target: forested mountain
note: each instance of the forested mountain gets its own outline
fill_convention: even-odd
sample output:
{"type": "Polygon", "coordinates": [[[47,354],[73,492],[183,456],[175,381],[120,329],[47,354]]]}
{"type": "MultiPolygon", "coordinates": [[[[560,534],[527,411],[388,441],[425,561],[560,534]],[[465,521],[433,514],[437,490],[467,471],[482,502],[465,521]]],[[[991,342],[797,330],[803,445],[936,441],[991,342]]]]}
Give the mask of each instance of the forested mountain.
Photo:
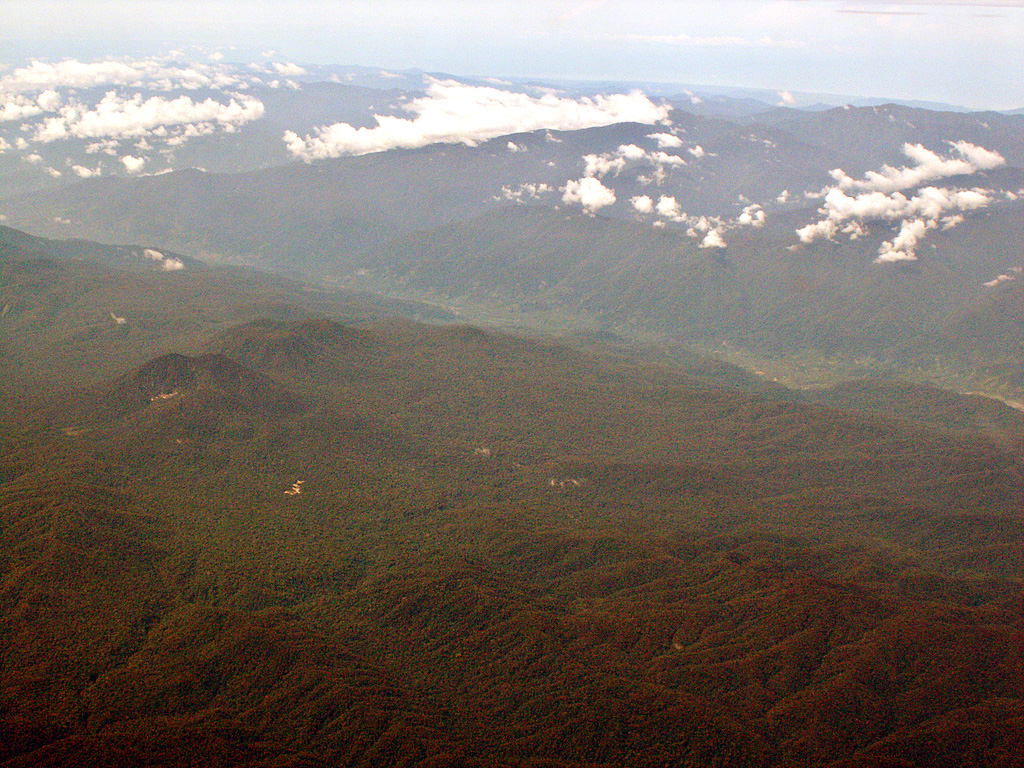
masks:
{"type": "MultiPolygon", "coordinates": [[[[1021,586],[1024,575],[1024,414],[995,400],[946,392],[895,378],[876,378],[818,391],[795,391],[679,346],[638,342],[605,330],[529,338],[466,326],[430,306],[320,289],[257,272],[203,265],[164,250],[45,240],[4,229],[0,253],[4,377],[0,421],[0,761],[8,766],[73,765],[743,766],[1016,765],[1022,733],[1021,586]]],[[[519,208],[508,231],[533,225],[542,243],[552,217],[519,208]]],[[[486,272],[507,283],[524,267],[485,253],[486,272]]],[[[562,277],[597,294],[602,271],[579,269],[562,277]]],[[[430,279],[458,280],[458,270],[433,250],[430,279]]],[[[639,252],[671,236],[634,229],[639,252]]],[[[724,282],[729,269],[711,259],[702,267],[724,282]]],[[[608,222],[582,218],[571,225],[599,230],[608,222]]]]}

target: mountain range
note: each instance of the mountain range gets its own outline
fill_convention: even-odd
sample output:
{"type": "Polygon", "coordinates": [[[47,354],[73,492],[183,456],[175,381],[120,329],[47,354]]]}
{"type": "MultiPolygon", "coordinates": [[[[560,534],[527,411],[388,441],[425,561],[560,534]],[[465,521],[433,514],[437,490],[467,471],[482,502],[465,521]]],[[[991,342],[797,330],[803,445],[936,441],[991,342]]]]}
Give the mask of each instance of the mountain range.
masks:
{"type": "Polygon", "coordinates": [[[232,67],[158,71],[152,90],[67,88],[14,102],[26,122],[4,127],[0,238],[0,766],[417,766],[593,768],[597,766],[1018,766],[1024,733],[1022,590],[1024,583],[1024,324],[1020,272],[1024,265],[1024,126],[1021,116],[890,104],[778,106],[756,92],[678,91],[662,100],[604,88],[278,65],[255,73],[232,67]],[[356,153],[338,147],[394,141],[463,101],[530,113],[628,110],[650,119],[507,131],[448,121],[449,139],[356,153]],[[103,137],[62,106],[99,104],[122,119],[143,103],[164,107],[212,118],[103,137]]]}

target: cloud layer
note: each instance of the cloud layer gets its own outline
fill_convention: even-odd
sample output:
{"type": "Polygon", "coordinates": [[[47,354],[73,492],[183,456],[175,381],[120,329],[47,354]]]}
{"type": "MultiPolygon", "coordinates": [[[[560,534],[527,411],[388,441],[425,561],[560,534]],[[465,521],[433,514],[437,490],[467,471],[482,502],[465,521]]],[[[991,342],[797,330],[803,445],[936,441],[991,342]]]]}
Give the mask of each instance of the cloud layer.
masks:
{"type": "Polygon", "coordinates": [[[293,155],[306,161],[350,155],[358,155],[398,148],[416,148],[435,143],[461,143],[471,146],[500,136],[543,129],[567,131],[626,122],[653,124],[668,118],[668,107],[656,105],[640,92],[570,99],[548,94],[537,97],[486,86],[470,86],[451,81],[433,81],[428,87],[426,96],[411,100],[404,108],[415,115],[413,119],[375,114],[376,128],[355,128],[347,123],[336,123],[304,138],[292,131],[285,131],[284,141],[293,155]]]}
{"type": "MultiPolygon", "coordinates": [[[[265,116],[264,104],[246,91],[254,86],[269,85],[259,75],[286,74],[299,77],[305,71],[293,64],[280,63],[255,71],[243,65],[184,60],[177,54],[159,59],[82,62],[74,59],[51,63],[35,61],[0,76],[0,127],[11,140],[2,144],[24,153],[25,163],[41,151],[52,164],[66,168],[70,177],[85,177],[119,171],[134,174],[155,167],[171,168],[175,150],[194,137],[235,132],[240,126],[265,116]],[[70,146],[63,161],[53,157],[64,151],[53,145],[48,151],[42,147],[73,139],[88,141],[87,146],[70,146]],[[105,153],[117,161],[107,164],[83,163],[82,150],[87,154],[105,153]],[[131,140],[133,147],[121,144],[131,140]]],[[[42,170],[56,177],[62,173],[37,162],[42,170]]]]}
{"type": "Polygon", "coordinates": [[[92,108],[76,105],[69,105],[61,108],[58,116],[46,119],[35,131],[33,139],[44,143],[67,138],[135,138],[140,137],[161,126],[175,126],[206,123],[237,126],[259,118],[264,114],[264,106],[260,101],[250,98],[232,98],[226,105],[211,98],[196,103],[186,95],[170,100],[156,95],[144,100],[140,93],[125,99],[112,90],[92,108]]]}

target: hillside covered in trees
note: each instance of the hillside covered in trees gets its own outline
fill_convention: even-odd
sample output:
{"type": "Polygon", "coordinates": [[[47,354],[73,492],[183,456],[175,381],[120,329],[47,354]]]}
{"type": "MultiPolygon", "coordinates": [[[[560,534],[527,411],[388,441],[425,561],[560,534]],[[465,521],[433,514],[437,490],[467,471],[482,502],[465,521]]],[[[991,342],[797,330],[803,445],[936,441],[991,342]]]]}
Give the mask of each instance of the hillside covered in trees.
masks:
{"type": "Polygon", "coordinates": [[[41,240],[5,229],[0,251],[0,765],[9,766],[673,766],[1017,766],[1024,737],[1024,475],[1024,415],[999,402],[893,379],[872,379],[818,391],[794,391],[697,354],[672,355],[604,333],[529,338],[426,320],[452,319],[433,306],[320,290],[242,269],[155,269],[138,250],[41,240]]]}

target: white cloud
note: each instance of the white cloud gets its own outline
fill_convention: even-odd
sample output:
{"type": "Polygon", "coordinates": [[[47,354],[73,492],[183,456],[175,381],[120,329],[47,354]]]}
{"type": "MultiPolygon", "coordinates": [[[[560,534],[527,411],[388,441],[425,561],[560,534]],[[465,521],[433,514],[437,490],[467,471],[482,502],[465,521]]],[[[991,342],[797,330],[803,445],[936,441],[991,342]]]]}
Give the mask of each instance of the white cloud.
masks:
{"type": "Polygon", "coordinates": [[[697,145],[687,150],[693,157],[699,159],[704,157],[706,153],[702,146],[697,145]]]}
{"type": "Polygon", "coordinates": [[[853,179],[840,169],[835,169],[830,173],[842,189],[855,189],[863,191],[889,193],[913,188],[934,180],[960,175],[970,175],[981,170],[990,170],[1005,164],[1005,159],[997,153],[964,141],[947,142],[954,150],[958,157],[945,158],[919,144],[904,144],[903,151],[917,165],[898,168],[886,165],[879,171],[870,171],[860,180],[853,179]]]}
{"type": "Polygon", "coordinates": [[[86,88],[109,84],[138,84],[144,77],[143,69],[122,62],[110,61],[91,63],[83,63],[76,60],[67,60],[56,64],[33,61],[28,66],[16,69],[10,74],[0,79],[0,91],[16,92],[37,90],[41,91],[61,87],[86,88]]]}
{"type": "Polygon", "coordinates": [[[563,190],[562,200],[568,204],[578,203],[585,209],[592,213],[601,208],[614,204],[617,200],[614,191],[604,186],[596,177],[585,177],[578,180],[569,180],[563,190]]]}
{"type": "Polygon", "coordinates": [[[628,161],[635,161],[647,157],[647,152],[635,144],[630,144],[628,145],[620,145],[617,150],[616,154],[628,161]]]}
{"type": "MultiPolygon", "coordinates": [[[[180,63],[166,59],[83,62],[68,60],[53,64],[35,61],[24,67],[18,68],[0,78],[0,93],[14,94],[37,92],[44,94],[48,91],[56,92],[63,88],[84,89],[108,85],[142,87],[159,90],[240,87],[245,81],[228,65],[200,62],[180,63]]],[[[47,97],[51,105],[39,104],[44,109],[52,112],[52,97],[47,97]]]]}
{"type": "Polygon", "coordinates": [[[651,197],[646,195],[638,196],[631,198],[631,204],[633,205],[634,209],[641,213],[649,213],[653,212],[653,203],[651,197]]]}
{"type": "Polygon", "coordinates": [[[115,155],[120,143],[119,139],[108,139],[89,143],[86,147],[86,152],[90,154],[95,154],[101,152],[111,155],[115,155]]]}
{"type": "Polygon", "coordinates": [[[585,163],[584,176],[602,178],[610,172],[617,176],[625,166],[625,159],[622,157],[611,157],[607,155],[602,155],[590,154],[583,157],[585,163]]]}
{"type": "Polygon", "coordinates": [[[93,109],[75,105],[62,106],[59,117],[47,118],[36,130],[34,138],[45,143],[68,138],[138,138],[161,126],[173,126],[200,123],[218,124],[222,126],[243,124],[263,116],[264,110],[262,102],[248,97],[232,98],[229,103],[223,104],[210,98],[198,103],[185,95],[171,100],[156,96],[143,100],[141,93],[125,99],[111,90],[93,109]]]}
{"type": "Polygon", "coordinates": [[[126,155],[120,158],[120,161],[129,173],[135,173],[141,170],[146,162],[146,158],[142,157],[135,157],[130,155],[126,155]]]}
{"type": "MultiPolygon", "coordinates": [[[[21,120],[41,114],[44,110],[38,103],[22,96],[8,96],[0,109],[0,122],[5,122],[21,120]]],[[[3,98],[2,92],[0,98],[3,98]]]]}
{"type": "Polygon", "coordinates": [[[678,148],[682,146],[683,142],[681,138],[669,133],[655,133],[649,135],[648,138],[653,139],[657,142],[659,149],[674,148],[678,148]]]}
{"type": "Polygon", "coordinates": [[[727,244],[718,229],[710,229],[707,233],[699,246],[701,248],[727,248],[727,244]]]}
{"type": "Polygon", "coordinates": [[[284,141],[293,155],[307,161],[345,155],[358,155],[398,148],[414,148],[436,143],[462,143],[471,146],[499,136],[544,129],[565,131],[628,122],[652,124],[668,117],[668,107],[656,105],[640,92],[571,99],[548,94],[538,97],[482,86],[470,86],[452,81],[432,81],[425,96],[412,100],[403,107],[416,116],[412,119],[375,114],[378,125],[374,128],[356,128],[346,123],[339,123],[323,128],[315,135],[303,138],[292,131],[285,131],[284,141]]]}
{"type": "Polygon", "coordinates": [[[507,149],[512,152],[518,152],[523,151],[524,148],[512,141],[507,142],[507,149]]]}
{"type": "Polygon", "coordinates": [[[672,155],[662,151],[657,151],[652,153],[647,157],[654,163],[672,165],[684,165],[687,163],[683,158],[676,155],[672,155]]]}
{"type": "Polygon", "coordinates": [[[174,257],[169,257],[157,250],[153,249],[145,249],[142,255],[160,264],[161,268],[165,271],[176,271],[181,270],[185,267],[182,261],[174,257]]]}
{"type": "Polygon", "coordinates": [[[662,216],[676,222],[682,222],[686,220],[686,214],[682,211],[680,206],[675,197],[662,195],[659,198],[656,208],[657,213],[662,216]]]}
{"type": "Polygon", "coordinates": [[[94,170],[78,165],[73,165],[72,170],[76,175],[82,178],[88,178],[101,175],[101,172],[99,168],[94,170]]]}
{"type": "Polygon", "coordinates": [[[535,183],[524,183],[514,189],[507,187],[502,187],[502,194],[500,198],[506,200],[521,204],[525,203],[527,199],[538,199],[554,191],[552,187],[545,183],[533,184],[535,183]]]}
{"type": "Polygon", "coordinates": [[[935,179],[968,174],[1001,166],[1005,161],[998,153],[964,142],[948,142],[957,156],[944,158],[920,145],[904,144],[904,153],[917,163],[912,167],[895,168],[887,165],[879,171],[871,171],[857,181],[838,168],[830,172],[838,185],[824,189],[823,206],[819,211],[825,218],[796,230],[801,242],[810,243],[820,238],[833,238],[842,233],[856,239],[866,234],[865,224],[872,221],[901,222],[900,230],[893,240],[881,243],[875,263],[915,260],[917,244],[929,230],[937,228],[941,219],[943,231],[963,221],[963,212],[982,209],[992,201],[992,193],[979,189],[948,189],[931,186],[920,188],[910,198],[902,192],[935,179]]]}
{"type": "Polygon", "coordinates": [[[740,215],[735,221],[740,226],[750,226],[754,228],[759,228],[764,226],[766,218],[765,213],[758,204],[752,204],[745,207],[740,215]]]}
{"type": "Polygon", "coordinates": [[[1004,274],[997,275],[997,277],[982,284],[986,287],[995,287],[1004,282],[1010,282],[1016,280],[1015,276],[1004,274]]]}
{"type": "Polygon", "coordinates": [[[287,63],[273,63],[273,67],[277,73],[283,76],[290,77],[298,76],[307,74],[306,70],[297,64],[285,62],[287,63]]]}
{"type": "Polygon", "coordinates": [[[55,90],[50,89],[43,92],[37,97],[36,102],[43,111],[48,112],[53,112],[57,110],[61,102],[61,97],[55,90]]]}
{"type": "Polygon", "coordinates": [[[891,242],[883,242],[878,255],[875,259],[874,263],[884,263],[898,261],[916,260],[915,250],[918,242],[928,230],[935,227],[935,222],[919,219],[908,221],[904,221],[898,234],[891,242]]]}

